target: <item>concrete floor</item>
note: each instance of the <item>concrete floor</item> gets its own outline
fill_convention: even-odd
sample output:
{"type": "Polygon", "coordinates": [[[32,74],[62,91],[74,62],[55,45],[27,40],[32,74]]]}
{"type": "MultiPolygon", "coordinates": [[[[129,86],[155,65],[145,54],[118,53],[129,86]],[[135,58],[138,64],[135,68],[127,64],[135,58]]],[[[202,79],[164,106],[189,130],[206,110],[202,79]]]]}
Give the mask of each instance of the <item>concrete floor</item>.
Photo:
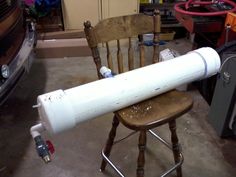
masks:
{"type": "MultiPolygon", "coordinates": [[[[53,59],[35,60],[29,75],[22,80],[14,93],[9,99],[0,109],[0,177],[74,177],[117,176],[109,166],[104,174],[99,171],[101,159],[100,151],[105,143],[112,119],[111,113],[95,119],[80,124],[75,128],[64,133],[52,137],[45,132],[44,137],[52,141],[56,150],[51,163],[47,165],[36,155],[34,144],[29,133],[29,128],[38,122],[38,117],[37,110],[31,108],[36,102],[37,95],[58,89],[65,89],[92,81],[96,79],[95,68],[91,57],[86,57],[82,58],[73,58],[53,59]]],[[[183,166],[183,177],[236,177],[236,143],[235,139],[220,139],[215,132],[207,120],[209,107],[196,90],[190,91],[194,99],[194,106],[192,110],[177,120],[177,129],[183,152],[185,159],[183,166]]],[[[146,158],[145,175],[148,177],[158,176],[173,163],[172,153],[166,149],[162,144],[155,142],[151,136],[148,136],[146,158]]],[[[112,157],[127,176],[135,176],[137,152],[137,142],[138,136],[135,135],[124,141],[124,144],[117,144],[112,151],[112,157]]],[[[168,45],[182,53],[188,51],[191,45],[185,41],[175,41],[168,45]]],[[[158,127],[158,132],[164,137],[169,138],[168,126],[158,127]]],[[[121,137],[130,131],[120,125],[117,136],[121,137]]],[[[176,176],[174,173],[169,176],[176,176]]]]}

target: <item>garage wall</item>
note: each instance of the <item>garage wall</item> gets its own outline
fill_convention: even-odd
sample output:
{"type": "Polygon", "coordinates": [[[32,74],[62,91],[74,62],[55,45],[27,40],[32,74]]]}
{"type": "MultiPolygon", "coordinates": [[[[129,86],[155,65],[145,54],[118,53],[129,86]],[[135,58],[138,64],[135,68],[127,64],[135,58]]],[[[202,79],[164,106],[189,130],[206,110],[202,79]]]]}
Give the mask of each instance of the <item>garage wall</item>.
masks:
{"type": "Polygon", "coordinates": [[[76,29],[83,30],[83,22],[87,20],[90,20],[92,24],[96,24],[99,20],[104,19],[110,17],[125,15],[131,14],[138,13],[139,7],[139,0],[86,0],[66,0],[62,1],[62,7],[64,23],[65,30],[74,30],[76,29]]]}
{"type": "Polygon", "coordinates": [[[139,9],[139,0],[101,0],[102,10],[102,19],[109,18],[109,17],[113,17],[117,16],[126,15],[138,13],[139,9]]]}
{"type": "Polygon", "coordinates": [[[83,25],[84,21],[89,20],[90,20],[92,24],[96,24],[101,18],[101,15],[100,0],[64,0],[63,2],[62,0],[62,5],[63,17],[65,29],[66,30],[83,29],[83,25]]]}

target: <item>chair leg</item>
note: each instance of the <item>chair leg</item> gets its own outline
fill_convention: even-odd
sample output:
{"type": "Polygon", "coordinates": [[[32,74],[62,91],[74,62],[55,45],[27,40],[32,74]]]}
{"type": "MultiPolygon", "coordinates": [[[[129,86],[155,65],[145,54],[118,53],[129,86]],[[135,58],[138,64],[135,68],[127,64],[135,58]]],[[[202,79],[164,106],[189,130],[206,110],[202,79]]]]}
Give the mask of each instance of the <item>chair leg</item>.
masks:
{"type": "MultiPolygon", "coordinates": [[[[177,121],[173,120],[169,122],[169,127],[171,132],[171,136],[172,146],[173,152],[175,163],[176,165],[180,160],[180,146],[178,142],[178,138],[176,132],[176,122],[177,121]]],[[[182,177],[182,170],[180,165],[176,170],[177,174],[177,177],[182,177]]]]}
{"type": "Polygon", "coordinates": [[[137,162],[137,177],[144,177],[144,171],[145,157],[146,141],[146,130],[142,130],[143,131],[140,131],[139,142],[138,146],[139,148],[139,154],[137,162]]]}
{"type": "MultiPolygon", "coordinates": [[[[106,145],[104,150],[104,154],[108,157],[110,156],[110,154],[114,141],[116,134],[116,130],[119,124],[119,122],[118,118],[114,115],[112,125],[112,127],[109,134],[108,141],[107,139],[106,145]]],[[[102,171],[104,171],[107,164],[107,163],[103,158],[102,161],[100,169],[102,171]]]]}

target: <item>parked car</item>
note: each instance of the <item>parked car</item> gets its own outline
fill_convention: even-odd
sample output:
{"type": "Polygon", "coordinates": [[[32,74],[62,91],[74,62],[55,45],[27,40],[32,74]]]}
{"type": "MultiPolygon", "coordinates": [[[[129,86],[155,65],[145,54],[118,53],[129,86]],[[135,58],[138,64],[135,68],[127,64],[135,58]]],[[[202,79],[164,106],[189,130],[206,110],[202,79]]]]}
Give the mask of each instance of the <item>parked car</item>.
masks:
{"type": "Polygon", "coordinates": [[[33,47],[34,49],[36,38],[34,24],[31,22],[27,22],[24,18],[23,12],[21,4],[21,1],[15,0],[0,0],[0,105],[6,100],[9,95],[13,90],[18,82],[22,77],[27,70],[28,72],[33,60],[32,51],[33,47]]]}

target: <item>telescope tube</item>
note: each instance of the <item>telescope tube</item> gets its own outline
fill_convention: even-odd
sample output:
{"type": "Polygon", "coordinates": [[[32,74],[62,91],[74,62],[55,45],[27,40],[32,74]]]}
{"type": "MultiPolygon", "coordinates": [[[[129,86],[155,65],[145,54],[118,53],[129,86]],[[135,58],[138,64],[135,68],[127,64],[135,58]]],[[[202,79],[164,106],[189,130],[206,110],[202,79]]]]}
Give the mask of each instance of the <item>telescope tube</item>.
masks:
{"type": "Polygon", "coordinates": [[[213,48],[205,47],[190,52],[185,55],[178,57],[174,59],[154,64],[114,76],[65,90],[58,90],[38,96],[37,100],[38,104],[38,110],[42,123],[46,130],[53,134],[61,132],[72,128],[79,123],[102,115],[109,112],[113,112],[136,103],[155,96],[175,88],[180,85],[212,76],[218,72],[221,64],[219,55],[213,48]]]}

